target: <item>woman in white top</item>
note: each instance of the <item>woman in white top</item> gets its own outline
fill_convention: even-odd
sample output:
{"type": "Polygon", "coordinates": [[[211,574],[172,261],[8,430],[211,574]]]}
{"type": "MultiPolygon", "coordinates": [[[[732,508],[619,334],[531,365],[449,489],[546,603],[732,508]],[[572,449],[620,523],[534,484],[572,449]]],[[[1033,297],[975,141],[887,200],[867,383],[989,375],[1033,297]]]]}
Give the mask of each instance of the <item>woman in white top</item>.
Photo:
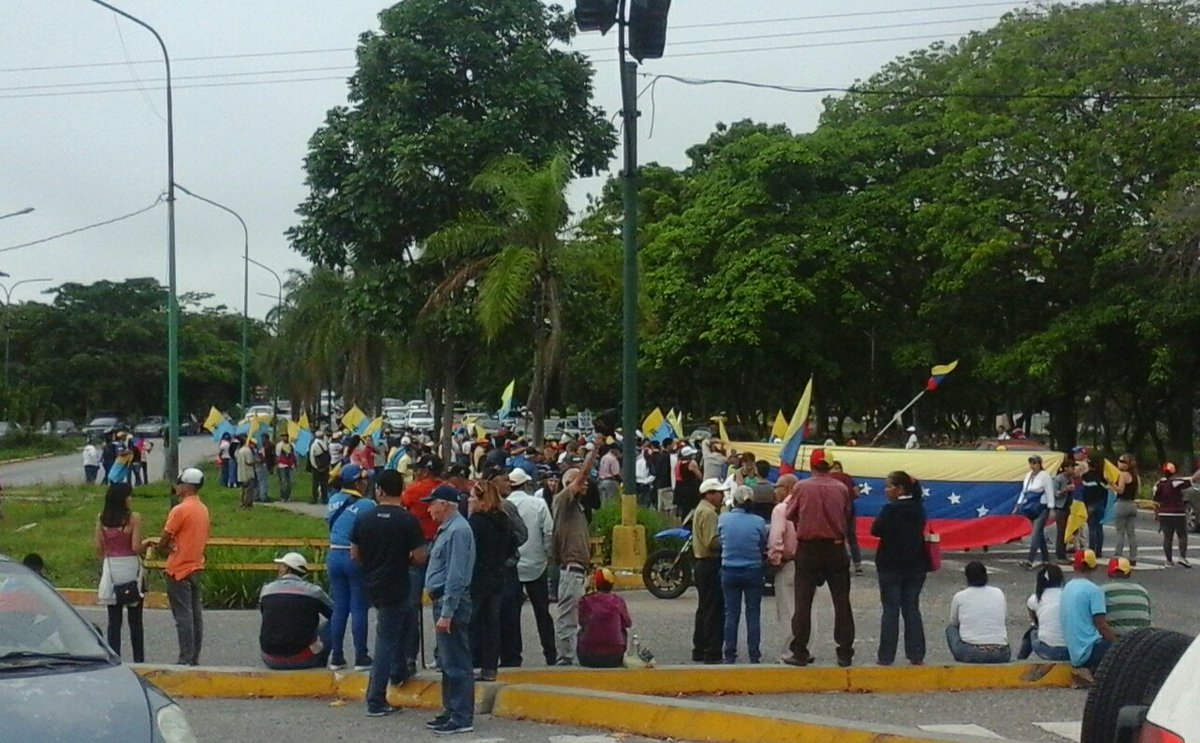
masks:
{"type": "Polygon", "coordinates": [[[1044,565],[1037,574],[1035,593],[1030,596],[1027,604],[1032,624],[1023,638],[1017,659],[1025,659],[1035,653],[1040,658],[1050,661],[1069,661],[1069,655],[1065,643],[1060,612],[1061,597],[1064,578],[1061,568],[1056,565],[1044,565]]]}
{"type": "Polygon", "coordinates": [[[1033,569],[1036,554],[1040,550],[1043,564],[1050,563],[1045,527],[1050,517],[1054,516],[1055,500],[1055,488],[1053,479],[1044,469],[1041,455],[1033,454],[1028,459],[1030,471],[1026,474],[1016,508],[1032,520],[1032,533],[1027,559],[1020,564],[1027,569],[1033,569]]]}
{"type": "Polygon", "coordinates": [[[1002,589],[987,585],[988,579],[986,567],[980,561],[972,561],[964,568],[968,587],[955,594],[951,602],[950,623],[946,630],[947,643],[956,661],[967,663],[1007,663],[1012,658],[1006,631],[1006,602],[1002,589]]]}

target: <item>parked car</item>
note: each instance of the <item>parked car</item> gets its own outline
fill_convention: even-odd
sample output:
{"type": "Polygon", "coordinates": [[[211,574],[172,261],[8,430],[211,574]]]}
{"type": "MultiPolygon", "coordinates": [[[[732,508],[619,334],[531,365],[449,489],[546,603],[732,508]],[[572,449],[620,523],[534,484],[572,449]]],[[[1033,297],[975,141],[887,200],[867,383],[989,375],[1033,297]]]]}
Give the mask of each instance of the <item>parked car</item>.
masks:
{"type": "Polygon", "coordinates": [[[120,415],[110,414],[102,414],[95,417],[86,425],[82,429],[85,436],[92,437],[100,437],[112,431],[126,426],[120,415]]]}
{"type": "Polygon", "coordinates": [[[264,418],[273,420],[276,413],[275,408],[269,404],[259,404],[250,406],[247,410],[243,418],[243,422],[248,422],[255,417],[264,418]]]}
{"type": "Polygon", "coordinates": [[[383,409],[382,414],[385,425],[396,430],[404,428],[408,424],[409,412],[405,407],[392,406],[383,409]]]}
{"type": "Polygon", "coordinates": [[[1166,629],[1148,628],[1129,634],[1108,650],[1095,674],[1095,680],[1088,693],[1081,726],[1081,743],[1119,742],[1160,743],[1200,743],[1200,686],[1194,682],[1200,674],[1200,639],[1166,629]]]}
{"type": "Polygon", "coordinates": [[[22,430],[22,427],[17,423],[10,421],[0,421],[0,437],[4,437],[22,430]]]}
{"type": "Polygon", "coordinates": [[[145,437],[162,437],[167,428],[166,418],[163,416],[148,416],[141,419],[133,428],[133,434],[145,437]]]}
{"type": "Polygon", "coordinates": [[[407,402],[405,407],[411,412],[419,410],[427,410],[427,406],[425,400],[411,400],[407,402]]]}
{"type": "Polygon", "coordinates": [[[133,740],[181,743],[197,740],[182,711],[165,693],[133,672],[110,650],[99,630],[88,622],[43,579],[23,565],[0,554],[0,710],[5,740],[101,741],[123,743],[133,740]]]}
{"type": "Polygon", "coordinates": [[[40,432],[44,435],[51,435],[61,437],[66,437],[80,435],[81,431],[72,420],[65,420],[46,421],[41,427],[40,432]]]}
{"type": "Polygon", "coordinates": [[[407,424],[409,428],[421,431],[432,431],[436,426],[435,419],[430,411],[424,408],[410,411],[407,424]]]}

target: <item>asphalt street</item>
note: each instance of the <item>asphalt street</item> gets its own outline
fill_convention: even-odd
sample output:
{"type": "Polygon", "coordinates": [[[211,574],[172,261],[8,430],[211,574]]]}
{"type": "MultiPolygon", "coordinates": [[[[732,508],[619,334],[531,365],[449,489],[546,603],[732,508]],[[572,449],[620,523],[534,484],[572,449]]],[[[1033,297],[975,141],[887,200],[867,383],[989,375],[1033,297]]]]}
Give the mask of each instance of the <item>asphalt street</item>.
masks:
{"type": "MultiPolygon", "coordinates": [[[[80,453],[67,454],[22,462],[0,465],[0,484],[7,487],[83,482],[83,469],[80,453]]],[[[188,466],[196,464],[215,454],[215,446],[208,435],[185,437],[180,440],[180,454],[181,466],[188,466]]],[[[148,461],[149,475],[152,481],[162,478],[165,454],[161,439],[156,439],[154,448],[148,461]]]]}

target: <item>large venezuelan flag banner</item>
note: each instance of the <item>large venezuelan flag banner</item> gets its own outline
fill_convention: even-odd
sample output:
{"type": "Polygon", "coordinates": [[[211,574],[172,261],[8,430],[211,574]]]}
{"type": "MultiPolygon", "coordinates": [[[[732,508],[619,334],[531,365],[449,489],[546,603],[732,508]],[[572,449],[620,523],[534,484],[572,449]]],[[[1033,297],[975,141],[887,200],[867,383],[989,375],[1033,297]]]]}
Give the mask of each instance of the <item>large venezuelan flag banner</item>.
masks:
{"type": "MultiPolygon", "coordinates": [[[[940,536],[942,550],[963,550],[1007,543],[1027,536],[1032,532],[1029,520],[1013,511],[1028,468],[1028,458],[1034,450],[1006,451],[923,450],[856,447],[824,447],[831,459],[841,462],[845,471],[858,483],[861,494],[856,502],[857,530],[861,546],[872,550],[878,543],[870,534],[871,521],[884,504],[884,479],[890,471],[903,470],[921,482],[924,492],[924,503],[930,525],[940,536]]],[[[727,448],[753,453],[757,459],[766,460],[777,473],[779,445],[753,442],[731,442],[727,448]]],[[[1064,459],[1062,452],[1036,451],[1042,456],[1046,472],[1056,472],[1064,459]]],[[[799,478],[807,478],[809,454],[815,446],[804,444],[797,458],[799,478]]]]}

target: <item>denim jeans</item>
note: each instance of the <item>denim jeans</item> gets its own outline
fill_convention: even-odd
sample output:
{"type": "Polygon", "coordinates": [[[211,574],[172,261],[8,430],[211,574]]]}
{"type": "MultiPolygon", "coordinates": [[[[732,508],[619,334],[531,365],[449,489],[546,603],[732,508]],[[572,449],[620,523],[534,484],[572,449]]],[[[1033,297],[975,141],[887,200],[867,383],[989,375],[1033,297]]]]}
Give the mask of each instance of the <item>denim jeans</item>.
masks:
{"type": "Polygon", "coordinates": [[[347,622],[350,621],[356,660],[368,657],[368,606],[365,595],[363,576],[359,565],[352,561],[349,549],[330,549],[327,558],[327,572],[334,604],[330,621],[330,635],[331,661],[344,661],[344,638],[347,622]]]}
{"type": "Polygon", "coordinates": [[[763,567],[721,567],[720,578],[724,609],[724,638],[723,653],[725,662],[732,662],[736,659],[738,632],[743,599],[745,604],[747,648],[750,661],[755,664],[761,660],[761,604],[764,578],[763,567]]]}
{"type": "Polygon", "coordinates": [[[1029,551],[1027,559],[1028,562],[1033,562],[1036,553],[1040,550],[1043,564],[1050,562],[1049,557],[1048,546],[1045,534],[1045,527],[1052,510],[1043,508],[1037,518],[1033,520],[1032,527],[1032,532],[1029,551]]]}
{"type": "Polygon", "coordinates": [[[925,570],[885,570],[877,570],[882,610],[880,640],[877,659],[880,664],[891,664],[895,658],[898,641],[900,618],[903,614],[905,656],[910,662],[919,663],[924,661],[926,647],[922,616],[920,612],[919,599],[926,577],[925,570]]]}
{"type": "Polygon", "coordinates": [[[949,648],[955,660],[961,663],[987,664],[992,663],[1008,663],[1011,659],[1011,650],[1008,645],[986,648],[964,642],[961,638],[959,627],[951,625],[946,628],[946,637],[949,648]]]}
{"type": "MultiPolygon", "coordinates": [[[[452,619],[450,632],[436,632],[437,652],[442,674],[442,700],[444,712],[449,715],[449,722],[459,725],[469,725],[473,724],[474,700],[474,678],[469,637],[469,628],[472,612],[472,605],[469,597],[463,597],[452,619]]],[[[441,616],[441,600],[433,603],[433,615],[434,621],[441,616]]]]}
{"type": "Polygon", "coordinates": [[[1122,556],[1127,540],[1129,548],[1129,560],[1136,562],[1137,558],[1136,525],[1136,519],[1138,511],[1136,504],[1133,499],[1127,500],[1118,499],[1115,504],[1113,520],[1116,532],[1115,556],[1122,556]]]}
{"type": "Polygon", "coordinates": [[[1089,548],[1094,551],[1098,558],[1102,556],[1103,543],[1104,539],[1103,519],[1106,509],[1106,502],[1101,502],[1087,506],[1088,519],[1087,523],[1088,529],[1089,548]]]}
{"type": "Polygon", "coordinates": [[[1101,638],[1092,646],[1087,660],[1083,663],[1083,667],[1085,667],[1092,671],[1096,671],[1107,651],[1111,648],[1112,644],[1108,641],[1101,638]]]}
{"type": "Polygon", "coordinates": [[[167,595],[176,626],[179,648],[178,665],[197,665],[203,638],[201,583],[202,571],[197,571],[178,581],[166,575],[167,595]]]}
{"type": "Polygon", "coordinates": [[[290,501],[293,488],[293,477],[294,469],[290,467],[282,467],[277,469],[280,486],[280,499],[283,501],[290,501]]]}
{"type": "Polygon", "coordinates": [[[404,654],[404,640],[410,615],[410,608],[407,602],[399,604],[376,607],[375,651],[371,668],[366,698],[368,710],[385,708],[387,704],[387,688],[390,681],[398,685],[409,677],[407,661],[404,654]]]}
{"type": "MultiPolygon", "coordinates": [[[[409,620],[405,626],[404,653],[407,662],[410,667],[415,667],[419,664],[421,657],[421,613],[426,571],[426,565],[411,565],[409,569],[409,582],[410,590],[408,606],[409,620]]],[[[432,544],[427,543],[427,550],[432,544]]]]}
{"type": "Polygon", "coordinates": [[[1022,643],[1017,656],[1018,660],[1024,660],[1035,654],[1041,659],[1054,662],[1069,662],[1069,653],[1067,648],[1048,645],[1039,639],[1037,627],[1031,626],[1026,632],[1022,639],[1022,643]]]}
{"type": "Polygon", "coordinates": [[[257,502],[269,502],[269,475],[266,463],[256,464],[254,468],[255,478],[258,490],[256,498],[257,502]]]}

